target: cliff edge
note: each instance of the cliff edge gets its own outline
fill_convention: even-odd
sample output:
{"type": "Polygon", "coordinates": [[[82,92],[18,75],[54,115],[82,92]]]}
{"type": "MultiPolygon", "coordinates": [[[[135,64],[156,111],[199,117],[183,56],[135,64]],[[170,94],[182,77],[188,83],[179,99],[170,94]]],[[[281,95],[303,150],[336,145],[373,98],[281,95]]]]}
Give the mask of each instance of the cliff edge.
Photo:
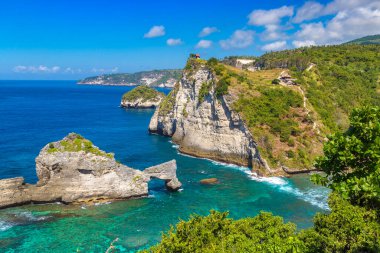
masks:
{"type": "Polygon", "coordinates": [[[232,98],[228,95],[220,96],[217,86],[218,78],[210,69],[203,60],[196,59],[190,59],[182,77],[168,96],[164,99],[156,110],[150,122],[149,129],[150,133],[155,133],[172,137],[173,141],[179,145],[179,150],[184,153],[199,157],[204,157],[224,162],[234,163],[239,165],[251,167],[257,171],[264,172],[271,172],[271,170],[264,160],[260,156],[256,144],[251,134],[238,113],[231,109],[231,104],[232,98]]]}

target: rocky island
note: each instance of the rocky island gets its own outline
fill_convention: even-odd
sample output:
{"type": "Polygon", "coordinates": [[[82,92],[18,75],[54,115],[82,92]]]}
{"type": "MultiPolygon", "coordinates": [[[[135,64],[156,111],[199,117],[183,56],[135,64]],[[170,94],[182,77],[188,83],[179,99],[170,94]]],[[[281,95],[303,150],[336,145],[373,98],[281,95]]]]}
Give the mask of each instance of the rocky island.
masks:
{"type": "Polygon", "coordinates": [[[95,85],[104,85],[125,86],[129,86],[144,85],[152,87],[161,87],[172,88],[178,80],[180,78],[182,70],[176,69],[169,70],[159,70],[145,71],[128,74],[127,73],[109,74],[91,77],[86,78],[78,81],[78,84],[95,85]]]}
{"type": "Polygon", "coordinates": [[[71,133],[60,141],[50,143],[43,148],[36,159],[36,170],[39,181],[34,185],[24,183],[24,179],[21,177],[0,180],[0,208],[4,208],[14,206],[31,203],[44,203],[59,202],[67,204],[70,203],[94,202],[143,197],[148,195],[148,183],[151,178],[157,178],[165,181],[167,189],[175,191],[179,189],[181,185],[176,175],[176,161],[174,160],[155,166],[146,169],[142,171],[130,168],[116,161],[112,153],[107,153],[92,144],[92,142],[75,133],[71,133]]]}
{"type": "Polygon", "coordinates": [[[143,109],[148,108],[153,108],[157,107],[165,96],[165,94],[161,92],[159,92],[153,88],[146,86],[139,86],[124,94],[121,101],[121,107],[128,108],[139,108],[143,109]]]}

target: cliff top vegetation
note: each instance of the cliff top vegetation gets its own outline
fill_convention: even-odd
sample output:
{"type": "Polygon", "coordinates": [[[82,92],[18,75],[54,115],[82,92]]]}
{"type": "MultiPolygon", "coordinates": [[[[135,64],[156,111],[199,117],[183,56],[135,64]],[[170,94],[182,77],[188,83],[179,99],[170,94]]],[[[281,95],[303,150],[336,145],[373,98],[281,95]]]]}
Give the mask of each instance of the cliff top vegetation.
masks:
{"type": "Polygon", "coordinates": [[[135,88],[128,92],[123,95],[122,100],[127,101],[131,101],[142,100],[142,102],[144,102],[150,100],[157,101],[161,98],[165,96],[165,94],[161,92],[159,92],[155,89],[147,86],[142,85],[135,88]]]}

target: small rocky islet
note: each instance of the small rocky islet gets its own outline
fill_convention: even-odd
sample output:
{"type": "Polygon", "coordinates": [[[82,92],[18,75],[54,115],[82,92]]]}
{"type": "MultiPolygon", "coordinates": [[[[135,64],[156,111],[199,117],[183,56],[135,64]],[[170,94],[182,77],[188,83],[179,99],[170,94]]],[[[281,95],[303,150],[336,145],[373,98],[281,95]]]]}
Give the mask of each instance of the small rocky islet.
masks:
{"type": "Polygon", "coordinates": [[[176,161],[174,160],[148,168],[142,171],[131,168],[116,161],[113,154],[104,152],[92,144],[92,142],[75,133],[71,133],[59,141],[47,144],[40,152],[36,159],[36,170],[38,178],[37,184],[25,184],[22,177],[13,178],[0,180],[0,208],[4,208],[14,206],[33,203],[48,203],[59,202],[67,204],[72,203],[93,203],[142,197],[148,196],[148,182],[153,178],[164,180],[168,190],[176,191],[182,186],[176,175],[176,161]]]}
{"type": "Polygon", "coordinates": [[[141,85],[124,94],[121,101],[121,107],[126,108],[147,109],[151,108],[155,108],[158,106],[165,96],[165,94],[156,90],[156,89],[143,85],[141,85]]]}

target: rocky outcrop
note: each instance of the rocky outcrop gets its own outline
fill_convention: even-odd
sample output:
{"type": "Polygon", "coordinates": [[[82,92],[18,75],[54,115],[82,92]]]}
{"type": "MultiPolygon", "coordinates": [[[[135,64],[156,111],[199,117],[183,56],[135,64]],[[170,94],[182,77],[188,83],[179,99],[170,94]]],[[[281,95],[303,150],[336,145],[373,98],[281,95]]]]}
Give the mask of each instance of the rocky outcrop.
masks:
{"type": "Polygon", "coordinates": [[[139,86],[124,94],[121,101],[121,107],[128,108],[138,108],[142,109],[153,108],[157,107],[165,96],[165,94],[158,91],[152,88],[145,86],[139,86]]]}
{"type": "Polygon", "coordinates": [[[64,203],[95,202],[105,200],[114,200],[141,197],[148,195],[148,183],[151,178],[158,178],[166,181],[166,185],[169,190],[177,190],[182,186],[176,176],[176,164],[175,160],[149,168],[144,171],[136,170],[117,162],[113,157],[113,154],[102,151],[92,144],[91,142],[76,134],[70,134],[62,140],[46,145],[41,151],[36,160],[36,168],[38,179],[37,185],[24,184],[24,179],[20,177],[16,178],[0,180],[0,208],[30,203],[35,203],[60,202],[64,203]]]}
{"type": "Polygon", "coordinates": [[[121,107],[126,108],[146,109],[152,108],[156,108],[159,104],[161,102],[162,98],[158,98],[160,99],[153,100],[149,100],[145,101],[142,99],[137,99],[133,101],[123,100],[121,102],[121,107]]]}
{"type": "Polygon", "coordinates": [[[256,170],[269,171],[270,169],[259,155],[256,144],[251,134],[239,115],[231,109],[231,97],[228,95],[217,97],[216,92],[216,84],[218,80],[212,71],[204,64],[198,64],[198,66],[193,66],[192,70],[185,71],[179,83],[165,99],[161,103],[152,117],[149,127],[150,132],[168,136],[172,136],[173,142],[177,143],[181,152],[195,156],[208,158],[220,161],[246,166],[252,167],[256,170]]]}
{"type": "Polygon", "coordinates": [[[200,184],[208,185],[213,184],[218,184],[219,182],[220,181],[216,178],[208,178],[200,180],[200,184]]]}

